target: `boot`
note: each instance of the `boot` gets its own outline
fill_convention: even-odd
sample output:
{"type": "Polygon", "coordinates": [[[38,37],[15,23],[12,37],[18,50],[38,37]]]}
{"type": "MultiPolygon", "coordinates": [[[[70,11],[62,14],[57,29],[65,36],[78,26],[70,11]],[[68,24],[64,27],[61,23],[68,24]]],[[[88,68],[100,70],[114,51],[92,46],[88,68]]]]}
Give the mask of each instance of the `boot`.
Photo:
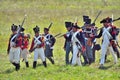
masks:
{"type": "Polygon", "coordinates": [[[45,67],[47,67],[46,61],[43,61],[44,68],[45,67]]]}
{"type": "Polygon", "coordinates": [[[16,66],[16,63],[11,63],[15,66],[16,66]]]}
{"type": "Polygon", "coordinates": [[[48,58],[52,64],[54,64],[54,60],[50,57],[48,58]]]}
{"type": "Polygon", "coordinates": [[[29,67],[29,63],[27,61],[26,63],[26,67],[29,67]]]}
{"type": "Polygon", "coordinates": [[[20,68],[20,64],[18,62],[16,65],[16,70],[17,72],[20,68]]]}
{"type": "Polygon", "coordinates": [[[37,62],[38,61],[34,61],[33,63],[33,67],[35,70],[37,62]]]}

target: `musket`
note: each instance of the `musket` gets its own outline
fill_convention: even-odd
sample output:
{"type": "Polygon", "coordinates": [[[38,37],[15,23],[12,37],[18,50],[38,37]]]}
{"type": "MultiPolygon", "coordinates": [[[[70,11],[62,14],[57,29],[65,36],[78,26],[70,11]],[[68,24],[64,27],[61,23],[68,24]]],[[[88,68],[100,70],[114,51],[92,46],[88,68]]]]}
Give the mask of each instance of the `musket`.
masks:
{"type": "Polygon", "coordinates": [[[19,25],[19,27],[17,31],[17,35],[15,39],[15,43],[17,39],[18,38],[21,31],[21,29],[25,21],[26,17],[26,14],[23,20],[21,25],[19,25]]]}
{"type": "Polygon", "coordinates": [[[120,20],[120,16],[119,18],[112,20],[112,22],[114,22],[120,20]]]}
{"type": "Polygon", "coordinates": [[[48,29],[50,29],[53,23],[51,22],[49,26],[48,25],[48,29]]]}
{"type": "Polygon", "coordinates": [[[21,25],[20,26],[22,27],[25,21],[26,17],[26,14],[23,20],[21,25]]]}
{"type": "Polygon", "coordinates": [[[99,11],[99,12],[94,20],[92,24],[96,24],[95,23],[97,19],[101,13],[103,11],[99,11]]]}
{"type": "Polygon", "coordinates": [[[62,34],[60,33],[57,34],[53,37],[56,37],[62,34]]]}
{"type": "Polygon", "coordinates": [[[77,25],[78,21],[78,18],[76,16],[75,20],[74,25],[77,25]]]}

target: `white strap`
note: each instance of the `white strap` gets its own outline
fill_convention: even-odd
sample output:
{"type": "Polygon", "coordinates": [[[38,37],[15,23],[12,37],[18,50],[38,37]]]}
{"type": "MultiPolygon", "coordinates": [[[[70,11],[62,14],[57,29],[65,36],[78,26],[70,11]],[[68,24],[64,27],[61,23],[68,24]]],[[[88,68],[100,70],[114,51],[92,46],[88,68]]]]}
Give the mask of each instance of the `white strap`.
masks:
{"type": "Polygon", "coordinates": [[[11,39],[10,41],[12,42],[15,37],[18,35],[16,33],[11,39]]]}
{"type": "Polygon", "coordinates": [[[112,38],[111,33],[110,35],[109,30],[112,28],[110,27],[106,28],[103,28],[103,32],[104,31],[102,35],[104,36],[106,33],[107,35],[109,38],[109,39],[112,38]]]}
{"type": "Polygon", "coordinates": [[[41,36],[37,36],[39,37],[34,37],[35,40],[34,41],[35,44],[39,44],[37,43],[41,44],[41,40],[40,42],[39,39],[41,36]]]}

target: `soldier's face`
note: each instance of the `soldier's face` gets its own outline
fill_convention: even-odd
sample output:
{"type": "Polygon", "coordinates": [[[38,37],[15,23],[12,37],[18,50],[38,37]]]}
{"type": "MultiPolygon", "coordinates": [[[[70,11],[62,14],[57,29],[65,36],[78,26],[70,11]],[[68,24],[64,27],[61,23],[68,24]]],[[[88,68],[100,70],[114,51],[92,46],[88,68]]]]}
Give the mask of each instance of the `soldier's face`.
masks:
{"type": "Polygon", "coordinates": [[[46,30],[43,31],[45,32],[43,33],[48,34],[48,31],[46,30]]]}
{"type": "Polygon", "coordinates": [[[12,30],[13,35],[14,34],[18,32],[17,31],[12,30]]]}
{"type": "Polygon", "coordinates": [[[108,27],[109,26],[108,23],[103,23],[103,26],[108,27]]]}
{"type": "Polygon", "coordinates": [[[77,29],[73,27],[72,29],[74,33],[75,31],[76,33],[77,29]]]}
{"type": "Polygon", "coordinates": [[[71,29],[71,27],[67,27],[67,30],[70,31],[71,29]]]}
{"type": "Polygon", "coordinates": [[[39,36],[39,32],[37,32],[36,31],[35,36],[39,36]]]}

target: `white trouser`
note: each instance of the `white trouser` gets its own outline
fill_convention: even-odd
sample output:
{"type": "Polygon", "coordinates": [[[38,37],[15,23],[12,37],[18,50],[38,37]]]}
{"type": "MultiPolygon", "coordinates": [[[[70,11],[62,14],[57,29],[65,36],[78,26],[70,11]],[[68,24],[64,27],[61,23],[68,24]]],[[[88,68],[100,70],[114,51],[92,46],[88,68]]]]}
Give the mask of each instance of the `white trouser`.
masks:
{"type": "Polygon", "coordinates": [[[34,61],[37,61],[38,57],[40,57],[43,63],[44,60],[45,62],[45,58],[44,49],[42,48],[36,48],[34,51],[34,61]]]}
{"type": "Polygon", "coordinates": [[[19,47],[15,48],[11,47],[9,55],[9,60],[11,63],[16,62],[14,63],[19,63],[20,59],[20,52],[21,48],[19,47]]]}
{"type": "Polygon", "coordinates": [[[78,58],[77,54],[79,53],[78,47],[75,45],[73,45],[73,54],[72,61],[72,65],[75,65],[77,63],[79,65],[81,65],[80,56],[78,58]]]}
{"type": "Polygon", "coordinates": [[[111,53],[114,59],[114,63],[117,63],[117,58],[116,54],[115,54],[113,49],[112,46],[110,46],[106,44],[102,44],[101,49],[102,50],[101,53],[101,59],[100,64],[104,64],[105,60],[105,56],[107,52],[108,48],[111,53]]]}
{"type": "Polygon", "coordinates": [[[29,52],[27,49],[23,49],[22,51],[21,49],[21,54],[22,58],[26,61],[24,62],[28,62],[28,57],[27,59],[29,52]]]}

